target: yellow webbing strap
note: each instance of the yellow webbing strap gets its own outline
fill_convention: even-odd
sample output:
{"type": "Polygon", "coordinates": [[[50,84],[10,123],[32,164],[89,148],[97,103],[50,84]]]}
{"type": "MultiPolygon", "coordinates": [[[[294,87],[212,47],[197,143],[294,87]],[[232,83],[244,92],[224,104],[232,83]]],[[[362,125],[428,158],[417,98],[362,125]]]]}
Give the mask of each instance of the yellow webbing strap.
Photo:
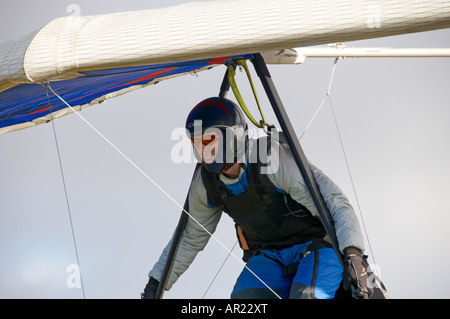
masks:
{"type": "Polygon", "coordinates": [[[235,96],[244,112],[246,115],[254,125],[260,128],[265,128],[266,124],[267,125],[259,102],[253,82],[245,60],[237,60],[234,62],[238,65],[243,67],[246,73],[254,95],[258,108],[262,118],[259,124],[253,117],[246,106],[244,101],[240,93],[235,80],[235,69],[232,65],[228,65],[228,80],[231,87],[233,91],[235,96]]]}

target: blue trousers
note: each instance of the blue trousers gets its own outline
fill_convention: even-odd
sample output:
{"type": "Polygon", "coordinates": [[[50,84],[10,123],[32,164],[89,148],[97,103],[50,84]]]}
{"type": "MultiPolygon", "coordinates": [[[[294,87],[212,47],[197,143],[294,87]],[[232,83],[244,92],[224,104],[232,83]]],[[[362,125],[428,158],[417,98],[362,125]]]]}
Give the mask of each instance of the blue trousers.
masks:
{"type": "Polygon", "coordinates": [[[253,271],[261,280],[260,280],[245,267],[238,278],[231,295],[232,299],[256,299],[279,298],[266,286],[269,286],[277,295],[283,299],[308,299],[312,298],[323,299],[332,299],[342,280],[342,268],[336,255],[332,248],[323,248],[312,251],[304,257],[303,254],[310,242],[304,244],[300,244],[278,251],[263,250],[258,254],[252,257],[247,264],[247,267],[253,271]],[[283,265],[288,266],[299,261],[297,271],[288,275],[283,275],[283,265]]]}

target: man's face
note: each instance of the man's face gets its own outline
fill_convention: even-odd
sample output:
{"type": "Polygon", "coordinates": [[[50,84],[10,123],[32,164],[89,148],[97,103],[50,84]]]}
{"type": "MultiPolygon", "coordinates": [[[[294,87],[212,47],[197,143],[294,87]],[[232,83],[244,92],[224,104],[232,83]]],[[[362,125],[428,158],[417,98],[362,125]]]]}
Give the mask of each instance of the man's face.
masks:
{"type": "Polygon", "coordinates": [[[202,159],[203,163],[209,164],[213,162],[216,156],[219,152],[220,140],[220,134],[216,132],[205,132],[200,136],[195,136],[191,138],[191,143],[202,159]]]}

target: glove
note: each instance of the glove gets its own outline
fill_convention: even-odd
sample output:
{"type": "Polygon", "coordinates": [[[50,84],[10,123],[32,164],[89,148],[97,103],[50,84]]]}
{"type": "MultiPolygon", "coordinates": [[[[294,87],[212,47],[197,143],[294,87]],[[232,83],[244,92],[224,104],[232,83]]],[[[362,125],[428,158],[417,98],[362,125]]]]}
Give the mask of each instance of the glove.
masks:
{"type": "Polygon", "coordinates": [[[369,299],[373,289],[369,289],[368,284],[368,278],[367,269],[368,267],[367,256],[364,256],[361,250],[355,247],[348,247],[344,249],[343,283],[343,288],[348,291],[352,285],[354,289],[353,292],[353,297],[360,299],[369,299]]]}
{"type": "Polygon", "coordinates": [[[150,277],[148,282],[145,288],[143,293],[141,293],[141,299],[155,299],[156,292],[158,288],[160,282],[152,277],[150,277]]]}

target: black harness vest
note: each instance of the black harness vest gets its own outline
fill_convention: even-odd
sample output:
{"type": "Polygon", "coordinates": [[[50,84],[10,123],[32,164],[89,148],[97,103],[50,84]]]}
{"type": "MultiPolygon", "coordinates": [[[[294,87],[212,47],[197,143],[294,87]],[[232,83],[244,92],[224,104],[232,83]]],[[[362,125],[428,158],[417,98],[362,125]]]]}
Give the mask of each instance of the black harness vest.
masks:
{"type": "Polygon", "coordinates": [[[239,195],[232,194],[226,187],[221,185],[219,174],[210,173],[202,166],[201,172],[204,185],[207,191],[208,200],[213,206],[218,207],[228,214],[235,222],[241,248],[244,250],[244,261],[246,261],[257,252],[262,249],[282,249],[314,239],[322,238],[327,234],[319,219],[313,216],[307,208],[292,199],[290,195],[279,192],[264,173],[260,175],[261,163],[249,163],[247,173],[248,185],[243,193],[239,195]],[[242,240],[242,234],[245,239],[245,246],[242,240]]]}

